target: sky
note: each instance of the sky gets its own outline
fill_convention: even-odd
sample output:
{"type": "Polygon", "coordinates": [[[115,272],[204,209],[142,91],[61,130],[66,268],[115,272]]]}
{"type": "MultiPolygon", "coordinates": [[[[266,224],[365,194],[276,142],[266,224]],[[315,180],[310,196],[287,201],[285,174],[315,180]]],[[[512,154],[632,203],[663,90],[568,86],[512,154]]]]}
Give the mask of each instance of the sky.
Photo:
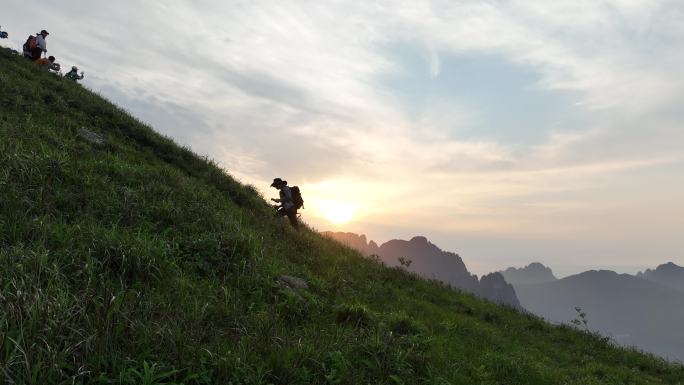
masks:
{"type": "Polygon", "coordinates": [[[240,181],[256,186],[266,198],[278,195],[268,186],[275,176],[300,186],[305,200],[304,220],[317,229],[362,233],[379,242],[423,234],[443,249],[460,253],[470,270],[479,274],[540,260],[561,276],[601,267],[631,273],[669,261],[684,265],[684,126],[684,2],[663,0],[614,0],[364,1],[167,1],[3,0],[0,24],[11,36],[0,44],[18,49],[29,34],[48,29],[48,51],[67,69],[76,64],[86,74],[84,85],[117,103],[161,133],[213,159],[240,181]],[[332,224],[330,216],[349,222],[332,224]]]}

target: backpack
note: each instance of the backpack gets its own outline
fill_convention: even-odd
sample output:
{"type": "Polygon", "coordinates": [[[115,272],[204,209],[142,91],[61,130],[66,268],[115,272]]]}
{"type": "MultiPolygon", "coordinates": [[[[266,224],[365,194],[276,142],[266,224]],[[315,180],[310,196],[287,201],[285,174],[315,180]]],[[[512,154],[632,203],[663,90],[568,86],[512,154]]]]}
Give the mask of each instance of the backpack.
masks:
{"type": "Polygon", "coordinates": [[[34,49],[36,48],[36,36],[32,35],[30,35],[27,40],[23,46],[23,50],[26,52],[30,52],[34,49]]]}
{"type": "Polygon", "coordinates": [[[304,201],[301,194],[300,190],[298,186],[293,186],[289,189],[291,190],[292,200],[296,209],[302,209],[304,205],[304,201]]]}

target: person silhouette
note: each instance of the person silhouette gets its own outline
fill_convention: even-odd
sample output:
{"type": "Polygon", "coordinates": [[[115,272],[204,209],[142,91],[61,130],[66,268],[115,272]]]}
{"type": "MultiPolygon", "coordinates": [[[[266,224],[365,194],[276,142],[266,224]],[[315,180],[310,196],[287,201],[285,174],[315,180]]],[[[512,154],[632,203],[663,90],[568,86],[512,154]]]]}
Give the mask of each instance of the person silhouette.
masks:
{"type": "Polygon", "coordinates": [[[41,30],[41,33],[36,34],[36,38],[35,47],[31,52],[33,61],[40,59],[43,54],[47,52],[47,47],[46,40],[49,33],[45,30],[41,30]]]}
{"type": "Polygon", "coordinates": [[[280,204],[277,209],[276,216],[277,217],[287,216],[291,224],[295,230],[299,230],[299,225],[297,217],[297,208],[293,200],[292,192],[290,188],[287,184],[288,182],[283,180],[280,178],[275,178],[270,186],[279,190],[279,198],[271,198],[272,201],[280,204]]]}

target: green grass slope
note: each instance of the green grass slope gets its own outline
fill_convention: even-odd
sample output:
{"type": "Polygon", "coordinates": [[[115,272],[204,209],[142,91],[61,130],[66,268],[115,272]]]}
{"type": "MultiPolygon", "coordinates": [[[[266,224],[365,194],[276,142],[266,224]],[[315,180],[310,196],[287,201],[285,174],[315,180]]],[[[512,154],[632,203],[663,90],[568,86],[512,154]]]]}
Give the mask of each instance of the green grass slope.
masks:
{"type": "Polygon", "coordinates": [[[31,64],[0,49],[0,377],[5,383],[26,384],[613,384],[684,384],[684,369],[651,356],[615,347],[602,339],[504,308],[394,269],[387,268],[307,229],[297,234],[283,221],[273,219],[271,209],[252,187],[241,185],[210,161],[174,144],[105,100],[79,86],[38,70],[31,64]],[[281,273],[303,277],[310,288],[293,294],[275,280],[281,273]],[[105,135],[106,145],[94,145],[77,136],[81,126],[105,135]]]}

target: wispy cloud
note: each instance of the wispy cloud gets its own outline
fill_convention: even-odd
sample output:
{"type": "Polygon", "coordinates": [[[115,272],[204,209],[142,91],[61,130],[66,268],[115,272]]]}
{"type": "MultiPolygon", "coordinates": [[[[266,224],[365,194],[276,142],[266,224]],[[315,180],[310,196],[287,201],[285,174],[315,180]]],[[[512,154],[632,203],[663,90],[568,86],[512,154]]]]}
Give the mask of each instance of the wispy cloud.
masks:
{"type": "MultiPolygon", "coordinates": [[[[493,240],[513,232],[522,236],[546,231],[552,223],[572,222],[575,214],[607,203],[610,196],[637,194],[621,189],[632,181],[654,182],[662,172],[680,178],[671,166],[681,161],[683,79],[677,75],[684,64],[684,5],[678,1],[592,0],[543,2],[528,0],[464,2],[443,1],[343,2],[196,1],[138,2],[127,0],[98,4],[81,0],[59,2],[7,0],[3,12],[11,18],[2,21],[18,46],[23,36],[42,28],[50,29],[49,48],[65,64],[77,63],[86,71],[87,85],[108,95],[159,129],[217,160],[232,173],[266,191],[270,177],[283,176],[304,185],[310,199],[352,201],[358,206],[360,231],[381,233],[399,226],[407,232],[488,231],[493,240]],[[27,6],[36,11],[31,18],[21,19],[27,6]],[[492,82],[472,79],[473,72],[492,82]]],[[[585,231],[574,226],[571,232],[597,247],[607,247],[590,222],[585,231]]],[[[638,191],[644,199],[635,199],[646,214],[647,201],[659,200],[661,190],[638,191]]],[[[653,229],[625,230],[633,238],[671,224],[655,215],[653,229]]],[[[623,218],[612,211],[604,220],[619,225],[623,218]]],[[[536,246],[530,243],[513,254],[521,258],[536,246]]],[[[682,216],[684,205],[675,203],[670,212],[682,216]]],[[[308,219],[321,227],[327,225],[312,212],[308,219]]],[[[671,187],[684,194],[684,186],[677,184],[671,187]]]]}

